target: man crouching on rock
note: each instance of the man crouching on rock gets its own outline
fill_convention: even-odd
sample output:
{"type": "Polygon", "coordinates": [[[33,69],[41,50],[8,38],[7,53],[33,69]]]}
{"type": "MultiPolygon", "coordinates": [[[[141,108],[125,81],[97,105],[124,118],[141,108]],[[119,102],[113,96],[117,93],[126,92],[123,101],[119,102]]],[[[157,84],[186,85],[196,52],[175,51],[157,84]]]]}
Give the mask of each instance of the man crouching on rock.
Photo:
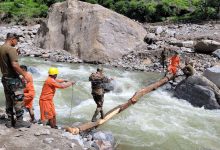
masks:
{"type": "Polygon", "coordinates": [[[191,61],[187,60],[185,60],[185,66],[186,67],[182,68],[182,70],[187,79],[190,75],[191,76],[193,75],[197,72],[196,71],[193,66],[195,64],[191,61]]]}
{"type": "Polygon", "coordinates": [[[50,128],[57,128],[56,123],[56,115],[55,108],[53,100],[56,90],[56,88],[63,89],[75,84],[75,82],[72,82],[61,79],[57,79],[58,72],[58,68],[51,67],[48,72],[49,75],[44,84],[42,90],[39,102],[40,108],[41,118],[41,122],[45,125],[47,120],[48,120],[48,124],[52,127],[50,128]]]}
{"type": "Polygon", "coordinates": [[[99,113],[101,114],[101,119],[105,118],[104,117],[103,107],[104,99],[105,90],[104,89],[104,83],[108,83],[113,79],[108,79],[108,78],[104,76],[103,72],[103,68],[99,66],[96,73],[92,73],[89,78],[89,82],[90,80],[91,82],[92,93],[91,93],[95,102],[97,106],[96,110],[92,118],[92,122],[95,122],[97,119],[96,118],[99,113]]]}
{"type": "Polygon", "coordinates": [[[7,127],[12,127],[12,126],[16,128],[25,127],[29,128],[32,124],[29,122],[23,121],[23,112],[24,114],[23,107],[23,103],[24,95],[23,91],[24,85],[19,75],[22,75],[25,79],[25,80],[29,81],[29,78],[27,77],[25,72],[21,69],[19,64],[18,61],[18,57],[17,50],[18,49],[12,48],[16,46],[19,40],[19,37],[14,33],[8,33],[6,39],[5,43],[1,46],[0,47],[0,66],[2,74],[2,84],[3,84],[6,101],[6,112],[9,118],[9,120],[6,124],[7,127]],[[14,114],[13,109],[15,109],[16,121],[14,118],[14,114]]]}

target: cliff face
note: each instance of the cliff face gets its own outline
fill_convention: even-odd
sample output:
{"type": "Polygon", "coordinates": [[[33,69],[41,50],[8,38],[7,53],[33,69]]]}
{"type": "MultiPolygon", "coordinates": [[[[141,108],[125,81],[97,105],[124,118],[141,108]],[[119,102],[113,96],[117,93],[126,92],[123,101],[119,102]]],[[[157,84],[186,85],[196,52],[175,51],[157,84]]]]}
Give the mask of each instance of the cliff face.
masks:
{"type": "Polygon", "coordinates": [[[66,2],[60,3],[55,4],[50,10],[48,20],[42,24],[35,39],[35,43],[42,48],[49,49],[63,49],[68,51],[82,59],[87,62],[91,62],[95,61],[102,62],[107,62],[113,59],[119,58],[123,55],[133,50],[138,45],[142,43],[145,36],[146,32],[142,26],[126,17],[116,13],[101,6],[78,1],[76,0],[67,0],[66,2]]]}

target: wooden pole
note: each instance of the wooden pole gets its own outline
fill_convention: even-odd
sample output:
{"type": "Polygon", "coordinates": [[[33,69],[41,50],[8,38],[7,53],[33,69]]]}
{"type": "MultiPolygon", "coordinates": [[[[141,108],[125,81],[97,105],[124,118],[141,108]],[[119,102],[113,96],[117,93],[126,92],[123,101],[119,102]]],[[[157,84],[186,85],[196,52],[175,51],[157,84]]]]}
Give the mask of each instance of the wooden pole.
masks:
{"type": "Polygon", "coordinates": [[[66,127],[65,129],[69,132],[73,134],[79,134],[79,133],[93,128],[103,124],[104,123],[113,117],[117,114],[128,108],[130,106],[134,104],[142,97],[146,94],[154,90],[168,82],[169,80],[173,79],[173,76],[167,76],[162,79],[144,88],[143,88],[135,93],[127,102],[112,109],[106,113],[103,119],[99,119],[95,122],[91,122],[85,123],[76,127],[66,127]]]}

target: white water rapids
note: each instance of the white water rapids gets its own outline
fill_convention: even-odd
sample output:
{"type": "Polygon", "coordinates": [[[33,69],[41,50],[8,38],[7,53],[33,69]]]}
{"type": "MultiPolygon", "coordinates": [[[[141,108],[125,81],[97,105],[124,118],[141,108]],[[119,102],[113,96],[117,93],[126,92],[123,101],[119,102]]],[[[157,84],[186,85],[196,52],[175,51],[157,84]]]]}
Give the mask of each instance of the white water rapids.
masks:
{"type": "MultiPolygon", "coordinates": [[[[220,110],[206,110],[202,108],[196,108],[192,106],[186,101],[175,98],[169,92],[159,89],[145,96],[137,103],[116,116],[105,124],[98,128],[102,130],[111,131],[118,142],[117,150],[131,150],[135,149],[152,150],[220,150],[220,110]]],[[[34,74],[34,83],[36,91],[36,96],[34,100],[34,106],[37,119],[39,119],[39,98],[44,80],[47,78],[47,72],[50,66],[54,66],[58,67],[60,73],[58,77],[77,81],[77,84],[73,88],[73,92],[71,87],[63,90],[57,90],[54,100],[58,119],[58,124],[65,125],[70,125],[76,122],[87,122],[91,119],[96,107],[91,95],[90,83],[88,80],[89,75],[96,70],[96,66],[81,64],[73,64],[46,62],[42,60],[31,58],[22,58],[19,64],[23,64],[34,67],[38,70],[40,74],[34,74]]],[[[161,74],[138,72],[132,72],[111,68],[105,68],[105,73],[107,76],[115,78],[115,91],[105,94],[104,111],[106,112],[116,106],[126,102],[137,90],[161,78],[161,74]]],[[[0,106],[4,106],[3,88],[0,83],[0,94],[2,98],[0,100],[0,106]]]]}

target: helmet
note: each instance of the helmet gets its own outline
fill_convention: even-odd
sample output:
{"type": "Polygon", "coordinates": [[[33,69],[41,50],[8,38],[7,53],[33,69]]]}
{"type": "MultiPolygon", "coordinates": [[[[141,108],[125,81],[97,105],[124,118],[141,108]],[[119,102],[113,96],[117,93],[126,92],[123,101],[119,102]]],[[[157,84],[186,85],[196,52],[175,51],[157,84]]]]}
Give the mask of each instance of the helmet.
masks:
{"type": "Polygon", "coordinates": [[[59,68],[51,67],[48,72],[49,75],[57,75],[59,73],[58,69],[59,68]]]}

